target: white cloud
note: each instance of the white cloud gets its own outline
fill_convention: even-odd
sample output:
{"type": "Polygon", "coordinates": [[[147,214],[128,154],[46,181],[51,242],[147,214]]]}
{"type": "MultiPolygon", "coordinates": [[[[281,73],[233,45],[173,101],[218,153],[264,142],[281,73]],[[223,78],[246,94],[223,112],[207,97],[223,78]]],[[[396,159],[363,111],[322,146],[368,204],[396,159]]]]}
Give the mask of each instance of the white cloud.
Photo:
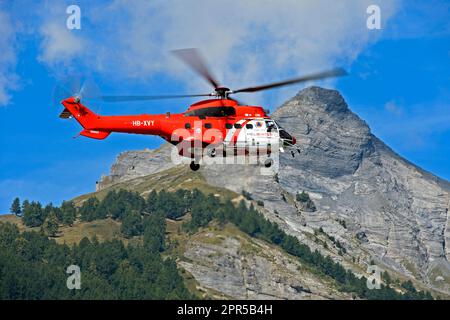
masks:
{"type": "Polygon", "coordinates": [[[71,31],[66,28],[62,28],[56,21],[49,21],[42,26],[40,31],[43,37],[42,46],[42,51],[39,57],[40,60],[51,64],[68,63],[74,58],[82,54],[84,50],[86,50],[84,40],[75,34],[76,31],[71,31]]]}
{"type": "MultiPolygon", "coordinates": [[[[233,88],[261,83],[341,65],[348,68],[363,49],[381,36],[382,32],[366,29],[367,7],[374,1],[368,0],[331,1],[325,0],[282,0],[237,1],[225,0],[219,2],[207,0],[185,1],[170,0],[146,1],[134,1],[117,0],[108,5],[89,2],[80,4],[82,12],[82,31],[70,31],[65,29],[64,8],[60,8],[57,15],[48,16],[41,31],[44,37],[41,60],[49,64],[78,59],[89,69],[108,74],[115,78],[134,78],[148,80],[156,73],[167,73],[188,83],[190,92],[210,89],[167,52],[172,49],[187,47],[198,47],[203,52],[220,81],[233,88]]],[[[398,8],[398,1],[380,0],[376,3],[381,7],[383,27],[398,8]]],[[[251,100],[250,96],[242,97],[251,100]]]]}
{"type": "Polygon", "coordinates": [[[15,73],[15,68],[17,60],[16,55],[16,46],[15,41],[16,33],[10,17],[7,12],[0,10],[0,106],[7,105],[10,101],[10,94],[9,92],[17,87],[17,76],[15,73]]]}
{"type": "Polygon", "coordinates": [[[88,37],[88,32],[83,33],[83,30],[69,30],[66,25],[66,21],[69,16],[66,12],[67,7],[71,4],[64,1],[58,2],[51,1],[44,4],[38,3],[34,4],[31,10],[41,12],[41,16],[37,19],[39,24],[35,23],[30,27],[39,33],[40,37],[40,51],[37,59],[41,62],[48,64],[53,72],[64,75],[73,73],[73,68],[79,58],[84,65],[88,64],[90,57],[87,53],[90,53],[89,44],[94,43],[94,38],[95,32],[90,32],[91,37],[88,37]]]}

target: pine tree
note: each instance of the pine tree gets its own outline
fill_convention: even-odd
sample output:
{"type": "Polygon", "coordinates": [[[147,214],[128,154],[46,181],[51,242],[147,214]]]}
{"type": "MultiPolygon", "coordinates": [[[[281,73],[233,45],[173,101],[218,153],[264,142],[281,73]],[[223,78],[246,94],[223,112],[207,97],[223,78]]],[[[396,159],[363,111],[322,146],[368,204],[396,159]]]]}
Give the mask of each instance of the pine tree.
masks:
{"type": "Polygon", "coordinates": [[[22,204],[22,213],[29,207],[30,203],[27,199],[25,199],[22,204]]]}
{"type": "Polygon", "coordinates": [[[77,212],[75,207],[72,201],[63,201],[62,205],[61,206],[62,219],[62,223],[66,225],[73,225],[74,221],[75,221],[77,212]]]}
{"type": "Polygon", "coordinates": [[[388,287],[392,282],[392,280],[388,272],[386,271],[382,273],[382,278],[388,287]]]}
{"type": "Polygon", "coordinates": [[[28,199],[25,199],[22,204],[22,211],[21,209],[22,213],[23,213],[27,207],[28,208],[30,205],[30,203],[28,199]]]}
{"type": "Polygon", "coordinates": [[[155,253],[156,252],[164,251],[165,233],[166,225],[164,212],[160,211],[157,211],[150,215],[146,217],[144,221],[144,247],[151,252],[155,253]]]}
{"type": "Polygon", "coordinates": [[[29,227],[37,227],[41,226],[45,219],[44,212],[40,203],[38,202],[32,201],[30,204],[26,199],[23,204],[23,212],[22,219],[25,225],[29,227]]]}
{"type": "Polygon", "coordinates": [[[145,209],[147,213],[150,213],[154,211],[156,207],[156,204],[158,200],[158,193],[154,190],[152,190],[147,197],[145,209]]]}
{"type": "Polygon", "coordinates": [[[10,212],[15,215],[20,216],[22,211],[21,208],[20,199],[17,197],[16,197],[13,202],[10,209],[10,212]]]}
{"type": "Polygon", "coordinates": [[[132,212],[127,212],[123,218],[121,227],[121,231],[124,235],[125,237],[130,238],[134,236],[141,235],[143,230],[142,219],[140,214],[139,213],[135,211],[130,211],[132,212]]]}
{"type": "Polygon", "coordinates": [[[51,211],[47,217],[43,225],[43,229],[46,235],[47,235],[51,237],[55,237],[57,235],[59,226],[58,223],[58,221],[56,215],[54,211],[51,211]]]}
{"type": "Polygon", "coordinates": [[[97,213],[99,205],[99,201],[96,197],[92,197],[85,201],[79,210],[80,215],[80,219],[83,221],[92,221],[96,219],[97,219],[97,213]]]}
{"type": "Polygon", "coordinates": [[[50,203],[46,205],[43,210],[43,214],[45,218],[53,211],[54,211],[55,208],[52,203],[50,203]]]}

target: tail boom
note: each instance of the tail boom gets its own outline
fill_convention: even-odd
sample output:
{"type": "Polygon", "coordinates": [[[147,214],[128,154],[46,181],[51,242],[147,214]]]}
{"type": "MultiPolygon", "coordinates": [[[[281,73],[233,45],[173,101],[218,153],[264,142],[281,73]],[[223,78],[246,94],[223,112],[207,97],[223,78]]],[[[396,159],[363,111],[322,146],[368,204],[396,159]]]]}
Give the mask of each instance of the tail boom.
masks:
{"type": "Polygon", "coordinates": [[[167,116],[165,115],[140,115],[132,116],[128,115],[120,116],[102,116],[95,113],[82,104],[78,99],[72,97],[61,102],[65,108],[63,112],[65,118],[69,117],[67,115],[69,112],[80,124],[84,129],[79,134],[83,136],[95,139],[105,139],[112,132],[130,133],[139,134],[158,135],[163,137],[170,136],[169,133],[162,130],[161,122],[163,122],[167,116]]]}

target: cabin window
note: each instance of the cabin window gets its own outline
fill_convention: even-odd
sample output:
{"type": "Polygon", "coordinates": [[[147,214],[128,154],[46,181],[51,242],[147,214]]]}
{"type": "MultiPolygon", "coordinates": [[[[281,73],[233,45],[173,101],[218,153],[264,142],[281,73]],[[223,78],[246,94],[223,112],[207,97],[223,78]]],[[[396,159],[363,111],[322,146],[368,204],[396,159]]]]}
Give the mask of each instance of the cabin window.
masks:
{"type": "Polygon", "coordinates": [[[246,128],[249,129],[253,129],[253,125],[251,124],[246,124],[246,128]]]}
{"type": "Polygon", "coordinates": [[[230,129],[234,126],[232,124],[228,123],[226,123],[225,126],[226,129],[230,129]]]}
{"type": "Polygon", "coordinates": [[[235,123],[234,126],[237,130],[238,129],[242,128],[242,125],[241,124],[235,123]]]}
{"type": "Polygon", "coordinates": [[[226,106],[223,106],[219,107],[207,107],[193,110],[185,112],[184,115],[187,116],[218,117],[220,117],[235,116],[236,112],[234,107],[226,106]]]}
{"type": "Polygon", "coordinates": [[[211,129],[212,128],[212,124],[210,123],[205,123],[204,127],[207,129],[211,129]]]}
{"type": "Polygon", "coordinates": [[[191,129],[191,127],[190,123],[185,123],[185,128],[187,129],[191,129]]]}
{"type": "Polygon", "coordinates": [[[267,132],[271,132],[274,129],[276,129],[275,123],[272,121],[266,121],[267,132]]]}

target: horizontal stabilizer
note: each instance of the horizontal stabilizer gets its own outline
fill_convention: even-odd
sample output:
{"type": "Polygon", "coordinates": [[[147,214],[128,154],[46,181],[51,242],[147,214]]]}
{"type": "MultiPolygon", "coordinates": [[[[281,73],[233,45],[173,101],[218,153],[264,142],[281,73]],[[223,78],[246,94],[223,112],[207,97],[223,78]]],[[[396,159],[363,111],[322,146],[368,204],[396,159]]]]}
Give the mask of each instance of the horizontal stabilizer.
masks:
{"type": "Polygon", "coordinates": [[[105,131],[93,130],[88,130],[86,129],[82,131],[81,130],[80,135],[91,138],[100,140],[104,139],[109,136],[110,132],[105,131]]]}

